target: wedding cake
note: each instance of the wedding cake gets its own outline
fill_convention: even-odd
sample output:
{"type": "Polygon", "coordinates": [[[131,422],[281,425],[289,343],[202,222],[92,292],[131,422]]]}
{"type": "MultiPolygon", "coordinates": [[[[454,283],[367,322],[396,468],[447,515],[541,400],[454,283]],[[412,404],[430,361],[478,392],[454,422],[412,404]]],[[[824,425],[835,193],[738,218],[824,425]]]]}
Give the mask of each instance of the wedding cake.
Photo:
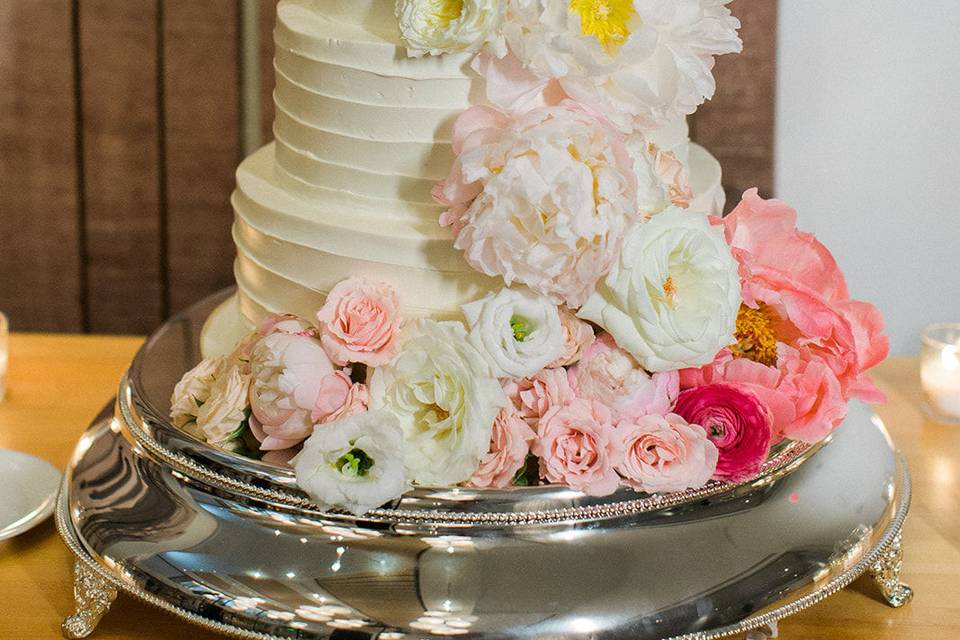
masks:
{"type": "Polygon", "coordinates": [[[844,419],[848,398],[880,398],[865,372],[888,351],[878,312],[851,297],[833,257],[810,235],[797,230],[794,210],[751,189],[726,219],[719,163],[690,139],[685,118],[714,93],[713,58],[742,48],[727,0],[325,0],[280,0],[275,31],[275,141],[243,160],[233,196],[237,293],[211,315],[202,335],[203,362],[186,374],[172,395],[174,424],[209,445],[295,468],[299,487],[321,508],[364,512],[390,502],[415,485],[502,488],[552,482],[597,497],[622,487],[655,495],[753,479],[781,442],[819,442],[844,419]]]}

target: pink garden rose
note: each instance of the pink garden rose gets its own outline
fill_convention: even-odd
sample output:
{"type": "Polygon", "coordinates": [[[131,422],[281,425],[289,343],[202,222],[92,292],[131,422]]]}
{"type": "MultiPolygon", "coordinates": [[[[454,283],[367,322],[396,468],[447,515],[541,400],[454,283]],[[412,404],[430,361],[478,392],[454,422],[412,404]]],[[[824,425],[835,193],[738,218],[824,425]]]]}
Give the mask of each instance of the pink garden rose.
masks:
{"type": "Polygon", "coordinates": [[[261,450],[276,450],[292,447],[308,437],[312,432],[315,420],[312,416],[322,402],[322,411],[331,404],[331,389],[343,388],[342,373],[336,371],[318,340],[309,336],[276,332],[261,338],[252,349],[250,364],[253,378],[249,393],[252,412],[250,421],[251,429],[261,442],[261,450]]]}
{"type": "MultiPolygon", "coordinates": [[[[369,393],[366,385],[359,383],[352,383],[349,387],[339,407],[319,419],[321,423],[332,423],[342,419],[356,415],[367,411],[369,404],[369,393]]],[[[326,406],[333,406],[339,400],[339,395],[332,395],[329,402],[326,406]]],[[[319,412],[315,409],[313,417],[317,417],[319,412]]]]}
{"type": "Polygon", "coordinates": [[[617,426],[617,431],[623,443],[624,459],[616,468],[625,483],[637,490],[650,493],[680,491],[705,485],[715,473],[718,460],[718,449],[708,438],[702,426],[688,424],[683,418],[674,413],[664,416],[650,415],[634,420],[621,421],[617,426]]]}
{"type": "Polygon", "coordinates": [[[645,372],[628,353],[618,347],[610,334],[603,333],[585,350],[579,363],[570,369],[568,373],[572,387],[578,396],[598,401],[611,408],[617,419],[630,418],[634,419],[653,414],[664,415],[670,412],[679,392],[679,374],[674,370],[651,375],[645,372]]]}
{"type": "Polygon", "coordinates": [[[845,280],[832,255],[812,234],[800,232],[796,227],[796,212],[781,200],[762,200],[754,188],[745,193],[741,202],[722,222],[727,240],[740,264],[744,302],[747,307],[764,310],[772,319],[778,340],[802,351],[812,349],[837,377],[845,396],[852,395],[868,401],[882,401],[882,395],[871,382],[866,372],[885,358],[888,351],[888,339],[883,334],[883,321],[878,309],[866,303],[850,299],[845,280]]]}
{"type": "Polygon", "coordinates": [[[576,490],[595,496],[609,495],[619,486],[619,477],[614,469],[622,460],[621,443],[612,424],[612,415],[609,409],[599,402],[577,399],[564,406],[556,406],[549,410],[538,423],[537,440],[533,446],[533,453],[539,457],[540,476],[552,483],[565,484],[576,490]]]}
{"type": "Polygon", "coordinates": [[[566,405],[575,399],[576,395],[570,385],[566,369],[560,368],[548,368],[537,373],[531,378],[508,380],[502,384],[504,392],[511,401],[517,412],[529,425],[535,429],[541,417],[554,407],[566,405]]]}
{"type": "Polygon", "coordinates": [[[491,439],[490,451],[482,457],[480,464],[469,481],[474,486],[500,488],[509,487],[517,472],[524,466],[532,442],[537,436],[527,423],[515,410],[502,409],[494,421],[491,439]]]}
{"type": "Polygon", "coordinates": [[[373,366],[380,366],[390,361],[394,356],[401,323],[400,303],[396,291],[389,285],[355,277],[340,282],[329,293],[324,305],[317,314],[321,329],[321,341],[331,359],[340,366],[355,362],[373,366]]]}
{"type": "Polygon", "coordinates": [[[786,345],[780,345],[778,359],[778,367],[783,374],[777,388],[791,399],[794,407],[794,420],[779,429],[781,435],[790,439],[813,443],[821,440],[837,427],[847,414],[847,404],[837,377],[827,364],[811,351],[794,349],[786,345]]]}
{"type": "Polygon", "coordinates": [[[636,178],[623,136],[604,121],[569,100],[559,105],[538,108],[514,117],[486,105],[468,108],[454,123],[453,146],[457,158],[449,176],[434,189],[434,198],[448,209],[441,217],[441,225],[452,226],[456,236],[455,245],[473,268],[490,276],[501,276],[508,286],[517,281],[553,302],[579,308],[617,258],[626,231],[639,219],[636,209],[636,178]]]}
{"type": "Polygon", "coordinates": [[[547,366],[552,367],[559,367],[572,365],[579,361],[585,349],[594,343],[595,337],[592,325],[578,318],[567,308],[561,307],[559,311],[560,319],[564,337],[564,351],[556,360],[547,366]]]}
{"type": "Polygon", "coordinates": [[[674,412],[686,419],[689,423],[701,426],[719,451],[719,457],[714,477],[721,480],[739,482],[750,478],[758,473],[768,456],[772,435],[772,417],[769,409],[753,394],[726,384],[711,384],[688,389],[680,393],[674,412]]]}

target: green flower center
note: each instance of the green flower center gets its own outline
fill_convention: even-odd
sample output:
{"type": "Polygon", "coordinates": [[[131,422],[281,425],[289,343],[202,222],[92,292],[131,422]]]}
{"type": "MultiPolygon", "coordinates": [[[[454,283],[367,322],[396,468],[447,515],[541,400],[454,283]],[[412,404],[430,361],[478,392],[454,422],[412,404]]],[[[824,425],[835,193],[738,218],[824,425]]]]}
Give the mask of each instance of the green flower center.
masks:
{"type": "Polygon", "coordinates": [[[533,325],[529,320],[520,316],[513,316],[510,320],[510,324],[514,338],[518,342],[523,342],[533,331],[535,327],[533,325]]]}
{"type": "Polygon", "coordinates": [[[342,474],[355,477],[363,477],[367,475],[374,464],[374,460],[361,449],[357,448],[353,448],[336,461],[334,465],[342,474]]]}

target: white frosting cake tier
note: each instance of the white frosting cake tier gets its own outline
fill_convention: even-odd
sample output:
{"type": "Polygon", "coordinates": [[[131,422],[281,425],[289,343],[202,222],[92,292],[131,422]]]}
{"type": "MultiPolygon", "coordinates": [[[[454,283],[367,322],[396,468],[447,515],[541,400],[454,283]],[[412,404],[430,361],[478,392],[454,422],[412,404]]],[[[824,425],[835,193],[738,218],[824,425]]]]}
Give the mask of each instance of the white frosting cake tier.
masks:
{"type": "MultiPolygon", "coordinates": [[[[221,309],[206,329],[203,344],[206,355],[224,350],[268,312],[281,311],[312,317],[336,282],[355,275],[392,283],[400,293],[407,316],[459,317],[461,305],[502,286],[502,282],[471,269],[453,244],[451,231],[438,225],[442,208],[431,199],[431,188],[449,172],[454,160],[450,139],[453,120],[469,106],[483,102],[483,82],[469,67],[469,54],[410,58],[402,46],[392,2],[384,0],[287,0],[279,2],[275,42],[275,142],[254,153],[239,166],[232,203],[235,211],[233,234],[238,253],[235,268],[239,295],[221,309]]],[[[649,136],[660,148],[674,152],[689,168],[697,210],[716,211],[723,207],[719,164],[703,149],[690,144],[685,119],[649,136]]]]}

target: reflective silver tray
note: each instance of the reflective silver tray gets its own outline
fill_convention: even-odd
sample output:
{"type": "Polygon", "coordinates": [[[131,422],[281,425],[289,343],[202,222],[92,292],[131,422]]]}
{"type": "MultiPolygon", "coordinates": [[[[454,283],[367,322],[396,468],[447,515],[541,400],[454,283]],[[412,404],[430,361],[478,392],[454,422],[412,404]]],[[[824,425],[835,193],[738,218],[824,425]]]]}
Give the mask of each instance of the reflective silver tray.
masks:
{"type": "Polygon", "coordinates": [[[720,638],[769,624],[825,598],[869,570],[891,605],[908,601],[910,590],[899,582],[900,531],[909,503],[909,475],[880,421],[862,404],[852,404],[849,417],[827,446],[782,451],[759,478],[735,487],[713,486],[701,491],[658,498],[623,492],[599,501],[559,487],[488,491],[422,488],[366,517],[317,511],[297,492],[288,471],[211,449],[165,424],[166,399],[180,374],[195,363],[200,324],[225,293],[168,322],[139,353],[120,389],[116,412],[106,409],[81,439],[69,467],[57,513],[58,529],[77,558],[77,613],[64,623],[65,635],[78,638],[91,631],[120,588],[186,619],[221,632],[252,638],[376,638],[383,640],[461,635],[473,638],[720,638]]]}

